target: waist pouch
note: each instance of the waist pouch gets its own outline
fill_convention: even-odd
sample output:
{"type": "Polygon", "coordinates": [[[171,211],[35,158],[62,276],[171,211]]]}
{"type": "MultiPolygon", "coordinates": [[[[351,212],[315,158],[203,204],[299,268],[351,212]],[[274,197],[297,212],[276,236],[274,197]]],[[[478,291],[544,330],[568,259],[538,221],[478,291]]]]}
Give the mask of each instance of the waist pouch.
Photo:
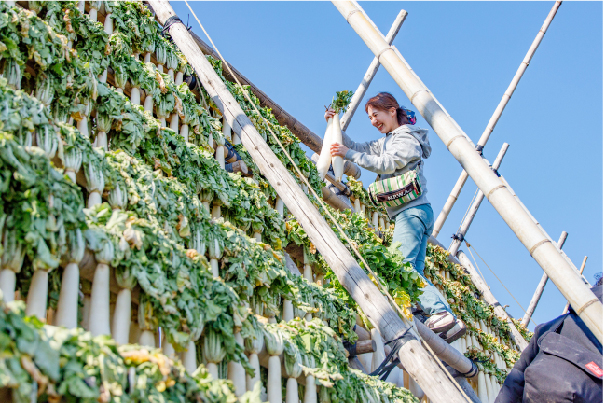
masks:
{"type": "Polygon", "coordinates": [[[384,205],[388,207],[396,207],[414,200],[420,197],[422,192],[419,176],[419,164],[416,168],[403,174],[392,177],[382,180],[373,182],[369,187],[368,191],[371,201],[377,205],[384,205]]]}

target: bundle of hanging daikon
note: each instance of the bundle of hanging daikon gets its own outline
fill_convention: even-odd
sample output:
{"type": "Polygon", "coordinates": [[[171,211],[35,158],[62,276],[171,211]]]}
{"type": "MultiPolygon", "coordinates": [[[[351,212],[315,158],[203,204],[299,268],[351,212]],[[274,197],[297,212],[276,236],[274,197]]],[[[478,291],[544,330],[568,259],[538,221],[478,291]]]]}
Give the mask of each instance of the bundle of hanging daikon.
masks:
{"type": "Polygon", "coordinates": [[[347,108],[351,100],[353,93],[352,91],[345,90],[343,91],[338,91],[330,107],[334,109],[336,113],[334,117],[328,119],[327,126],[319,159],[317,163],[317,169],[322,180],[328,171],[332,163],[336,180],[341,181],[343,174],[343,158],[339,156],[332,156],[330,149],[333,143],[343,144],[342,133],[340,123],[339,113],[347,108]]]}

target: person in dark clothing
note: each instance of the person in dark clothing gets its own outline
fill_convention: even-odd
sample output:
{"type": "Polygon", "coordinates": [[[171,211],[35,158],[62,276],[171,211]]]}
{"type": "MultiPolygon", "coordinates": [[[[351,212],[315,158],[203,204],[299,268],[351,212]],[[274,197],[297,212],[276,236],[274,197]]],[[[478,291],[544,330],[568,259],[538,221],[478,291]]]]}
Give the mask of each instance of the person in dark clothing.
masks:
{"type": "MultiPolygon", "coordinates": [[[[603,363],[602,346],[578,315],[570,308],[569,313],[536,327],[532,339],[507,377],[494,403],[522,402],[526,403],[551,402],[603,402],[602,380],[603,376],[603,363]]],[[[597,297],[602,300],[603,286],[599,285],[591,288],[597,297]]]]}

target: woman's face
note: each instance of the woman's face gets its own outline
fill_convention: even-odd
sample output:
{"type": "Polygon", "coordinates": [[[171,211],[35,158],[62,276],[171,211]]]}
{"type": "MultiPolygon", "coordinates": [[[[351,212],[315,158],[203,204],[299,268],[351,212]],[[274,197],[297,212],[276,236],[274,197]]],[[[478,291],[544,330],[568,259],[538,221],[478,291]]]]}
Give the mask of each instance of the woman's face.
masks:
{"type": "Polygon", "coordinates": [[[384,110],[375,108],[369,104],[367,112],[372,125],[378,129],[382,133],[388,133],[394,130],[400,126],[397,120],[396,110],[392,108],[388,110],[384,110]]]}

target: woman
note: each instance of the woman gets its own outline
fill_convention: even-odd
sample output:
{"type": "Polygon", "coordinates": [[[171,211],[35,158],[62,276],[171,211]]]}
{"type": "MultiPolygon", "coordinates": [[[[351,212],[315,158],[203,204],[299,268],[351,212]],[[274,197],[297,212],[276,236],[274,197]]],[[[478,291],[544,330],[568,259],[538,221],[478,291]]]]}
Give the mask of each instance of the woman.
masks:
{"type": "MultiPolygon", "coordinates": [[[[412,111],[402,108],[390,93],[382,92],[367,101],[365,109],[373,126],[385,136],[377,140],[364,143],[354,143],[344,132],[343,137],[344,145],[334,143],[330,150],[332,155],[347,159],[368,170],[379,174],[381,180],[403,174],[418,167],[422,193],[420,197],[396,207],[386,207],[389,216],[395,219],[395,228],[392,242],[401,242],[400,251],[416,272],[420,274],[426,284],[419,299],[419,305],[425,314],[430,315],[425,324],[437,333],[443,332],[441,336],[451,342],[462,336],[466,329],[461,320],[457,321],[444,297],[423,275],[427,242],[433,230],[434,214],[426,195],[427,191],[426,180],[423,174],[423,159],[429,158],[431,151],[427,131],[414,126],[416,120],[412,111]]],[[[334,110],[330,109],[324,114],[327,120],[335,115],[334,110]]]]}

